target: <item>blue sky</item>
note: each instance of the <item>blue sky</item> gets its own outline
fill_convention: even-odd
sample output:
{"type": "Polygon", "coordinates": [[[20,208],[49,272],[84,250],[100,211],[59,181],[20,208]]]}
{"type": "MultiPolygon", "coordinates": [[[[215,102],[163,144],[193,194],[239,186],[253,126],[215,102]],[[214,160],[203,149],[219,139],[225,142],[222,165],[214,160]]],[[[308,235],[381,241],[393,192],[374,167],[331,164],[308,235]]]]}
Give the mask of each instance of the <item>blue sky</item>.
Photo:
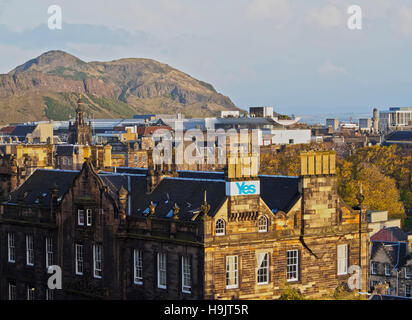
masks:
{"type": "Polygon", "coordinates": [[[64,0],[0,0],[0,73],[7,73],[16,66],[46,51],[54,49],[64,50],[86,61],[139,57],[152,58],[168,64],[215,86],[218,91],[228,96],[240,107],[267,105],[274,106],[275,110],[289,114],[355,112],[370,112],[373,107],[382,108],[391,105],[411,105],[412,95],[412,0],[220,0],[64,0]],[[61,5],[63,13],[63,30],[59,31],[47,29],[47,8],[53,4],[61,5]],[[363,9],[363,30],[354,31],[347,29],[347,8],[354,3],[363,9]]]}

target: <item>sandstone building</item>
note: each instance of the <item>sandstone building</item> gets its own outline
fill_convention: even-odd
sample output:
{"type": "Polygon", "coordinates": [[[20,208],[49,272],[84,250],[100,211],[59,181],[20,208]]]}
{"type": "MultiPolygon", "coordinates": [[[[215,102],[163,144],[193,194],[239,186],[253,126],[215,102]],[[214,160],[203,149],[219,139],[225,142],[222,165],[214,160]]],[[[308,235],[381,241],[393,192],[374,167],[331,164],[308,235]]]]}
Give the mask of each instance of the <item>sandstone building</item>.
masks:
{"type": "Polygon", "coordinates": [[[370,254],[370,287],[371,291],[381,285],[386,285],[387,289],[385,293],[393,296],[408,297],[412,297],[411,293],[412,285],[412,265],[411,244],[412,236],[405,233],[398,227],[389,227],[381,230],[371,237],[370,254]]]}
{"type": "Polygon", "coordinates": [[[345,206],[338,196],[334,153],[304,153],[301,157],[301,177],[262,176],[258,174],[256,156],[252,154],[245,158],[230,157],[224,173],[212,172],[177,171],[175,165],[153,166],[149,158],[149,169],[119,168],[117,172],[96,172],[90,161],[86,161],[80,171],[49,170],[39,169],[2,204],[0,214],[0,299],[275,299],[280,296],[282,287],[287,285],[310,297],[318,297],[329,294],[348,279],[348,266],[359,265],[362,271],[362,291],[366,290],[368,283],[368,232],[366,216],[345,206]],[[48,290],[46,269],[50,264],[62,267],[63,290],[48,290]]]}
{"type": "Polygon", "coordinates": [[[84,103],[81,96],[78,101],[78,106],[76,110],[76,119],[73,125],[70,121],[69,128],[69,144],[92,145],[92,130],[91,121],[87,124],[85,120],[85,108],[84,103]]]}

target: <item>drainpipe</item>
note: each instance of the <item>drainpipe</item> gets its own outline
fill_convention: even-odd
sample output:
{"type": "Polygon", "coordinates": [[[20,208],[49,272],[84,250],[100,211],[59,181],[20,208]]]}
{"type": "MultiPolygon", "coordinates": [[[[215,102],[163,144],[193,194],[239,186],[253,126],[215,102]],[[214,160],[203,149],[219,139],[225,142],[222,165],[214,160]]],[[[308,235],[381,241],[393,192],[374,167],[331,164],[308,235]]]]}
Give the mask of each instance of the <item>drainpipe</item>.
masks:
{"type": "Polygon", "coordinates": [[[130,175],[128,175],[128,216],[132,215],[131,214],[131,182],[130,175]]]}

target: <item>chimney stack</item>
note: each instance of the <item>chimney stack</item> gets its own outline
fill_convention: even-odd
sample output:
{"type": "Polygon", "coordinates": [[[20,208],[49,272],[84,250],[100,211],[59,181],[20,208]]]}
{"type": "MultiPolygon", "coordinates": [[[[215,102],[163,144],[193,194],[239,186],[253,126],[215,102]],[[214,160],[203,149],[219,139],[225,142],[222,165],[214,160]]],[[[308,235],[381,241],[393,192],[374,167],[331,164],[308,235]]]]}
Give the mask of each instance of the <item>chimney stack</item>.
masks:
{"type": "Polygon", "coordinates": [[[325,151],[323,152],[302,152],[300,156],[301,158],[301,176],[326,175],[336,175],[336,151],[325,151]]]}

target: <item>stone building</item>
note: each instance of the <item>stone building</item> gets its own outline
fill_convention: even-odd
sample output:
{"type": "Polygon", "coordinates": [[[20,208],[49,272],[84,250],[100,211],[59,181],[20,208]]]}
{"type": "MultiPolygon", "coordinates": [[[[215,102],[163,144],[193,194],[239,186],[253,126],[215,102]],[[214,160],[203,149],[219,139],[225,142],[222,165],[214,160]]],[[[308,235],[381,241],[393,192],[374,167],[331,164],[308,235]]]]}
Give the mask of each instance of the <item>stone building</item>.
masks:
{"type": "Polygon", "coordinates": [[[388,289],[386,293],[393,296],[411,297],[412,279],[412,265],[411,244],[412,236],[405,233],[398,227],[390,227],[383,229],[371,237],[370,254],[370,290],[373,291],[378,285],[386,284],[388,289]]]}
{"type": "Polygon", "coordinates": [[[109,145],[93,145],[91,146],[87,145],[83,145],[64,144],[60,145],[55,145],[55,168],[65,170],[80,170],[87,159],[90,161],[96,170],[107,170],[111,168],[113,164],[112,157],[112,147],[109,145]]]}
{"type": "Polygon", "coordinates": [[[53,121],[48,122],[32,123],[23,124],[10,125],[0,129],[0,143],[2,144],[6,142],[10,143],[14,142],[31,143],[37,144],[46,143],[53,143],[53,121]]]}
{"type": "Polygon", "coordinates": [[[78,105],[76,111],[76,119],[74,124],[69,123],[69,144],[92,145],[92,128],[91,121],[87,125],[85,118],[85,108],[84,103],[81,96],[78,101],[78,105]]]}
{"type": "Polygon", "coordinates": [[[337,181],[335,169],[335,153],[302,153],[301,160],[301,177],[258,176],[256,156],[230,158],[225,173],[211,172],[177,171],[174,165],[153,165],[149,158],[149,169],[121,168],[116,172],[96,172],[89,160],[85,163],[80,171],[38,170],[0,207],[0,299],[249,299],[277,299],[286,284],[309,297],[318,297],[330,294],[348,279],[348,266],[359,265],[362,271],[362,290],[366,290],[368,261],[368,231],[365,213],[360,214],[345,206],[337,194],[337,181]],[[47,287],[46,266],[54,264],[62,267],[63,289],[51,291],[47,287]]]}
{"type": "Polygon", "coordinates": [[[0,147],[0,200],[6,200],[8,196],[14,189],[20,185],[38,168],[53,168],[54,164],[54,149],[52,144],[2,144],[0,147]]]}

